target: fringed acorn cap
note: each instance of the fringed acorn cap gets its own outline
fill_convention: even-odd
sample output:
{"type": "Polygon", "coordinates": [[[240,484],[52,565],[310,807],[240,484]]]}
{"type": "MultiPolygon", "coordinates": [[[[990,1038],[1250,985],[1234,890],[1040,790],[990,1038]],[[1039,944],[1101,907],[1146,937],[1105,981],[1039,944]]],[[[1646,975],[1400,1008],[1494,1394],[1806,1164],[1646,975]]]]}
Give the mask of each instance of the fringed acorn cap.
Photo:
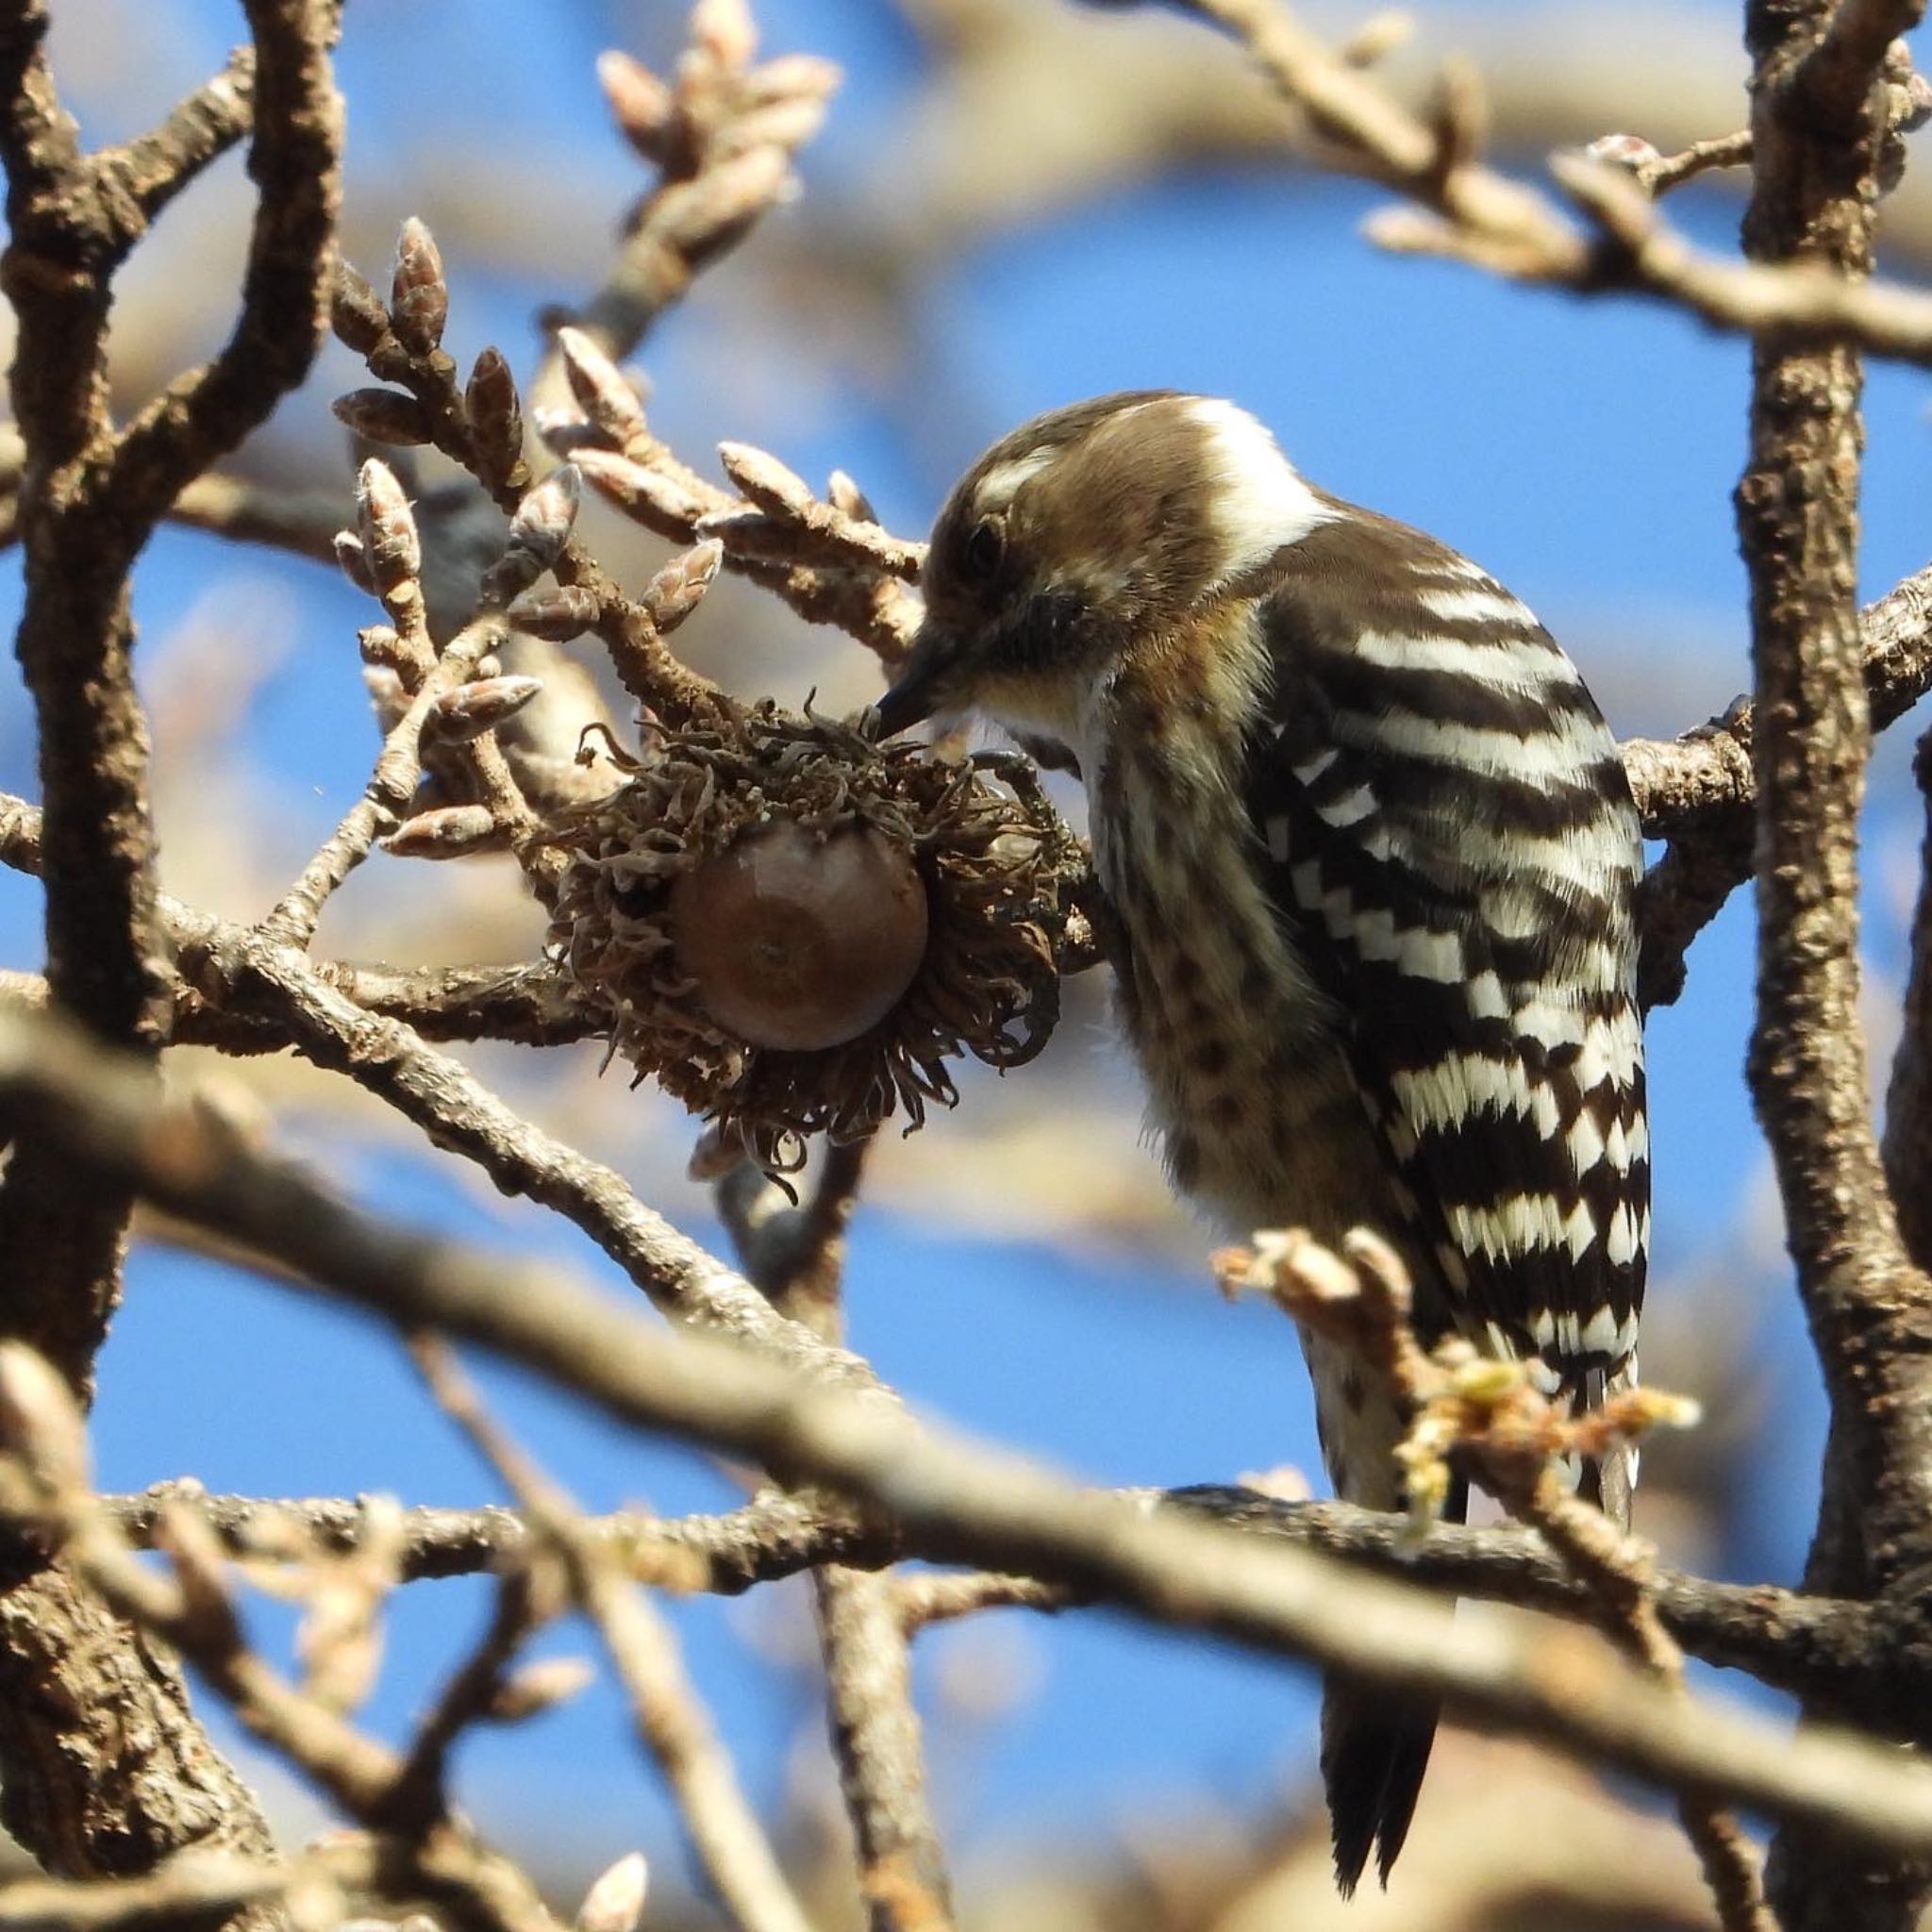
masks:
{"type": "Polygon", "coordinates": [[[717,725],[656,736],[614,795],[571,814],[551,835],[566,858],[548,947],[580,999],[607,1016],[611,1046],[775,1172],[802,1165],[807,1135],[860,1138],[903,1107],[910,1130],[923,1124],[928,1100],[953,1106],[958,1095],[945,1061],[966,1051],[999,1069],[1023,1064],[1044,1045],[1058,1013],[1057,956],[1067,928],[1066,884],[1082,871],[1081,856],[1022,759],[988,758],[964,765],[817,718],[795,719],[767,705],[717,725]]]}

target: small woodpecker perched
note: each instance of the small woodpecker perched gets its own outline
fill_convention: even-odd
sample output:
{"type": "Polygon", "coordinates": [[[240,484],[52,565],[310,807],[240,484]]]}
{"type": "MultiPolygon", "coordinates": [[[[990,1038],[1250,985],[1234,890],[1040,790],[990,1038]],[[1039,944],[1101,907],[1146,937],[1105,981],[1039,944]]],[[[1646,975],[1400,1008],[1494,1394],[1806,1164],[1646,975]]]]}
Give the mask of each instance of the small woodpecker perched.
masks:
{"type": "MultiPolygon", "coordinates": [[[[1361,1224],[1391,1240],[1411,1270],[1424,1341],[1456,1331],[1487,1354],[1527,1361],[1579,1407],[1632,1384],[1651,1214],[1642,1045],[1635,986],[1640,826],[1615,742],[1577,672],[1530,611],[1479,568],[1428,537],[1307,484],[1256,419],[1227,402],[1158,391],[1105,396],[1041,416],[995,443],[955,489],[937,523],[924,576],[926,618],[908,664],[879,708],[887,733],[940,713],[979,712],[1018,735],[1068,746],[1089,792],[1095,869],[1118,916],[1118,995],[1174,1183],[1239,1231],[1300,1225],[1329,1245],[1361,1224]]],[[[1341,1887],[1350,1891],[1374,1852],[1384,1882],[1408,1829],[1437,1716],[1332,1682],[1324,1693],[1322,1755],[1341,1887]]],[[[1341,1496],[1376,1508],[1402,1507],[1394,1395],[1340,1343],[1304,1332],[1324,1457],[1341,1496]]],[[[1622,1451],[1582,1474],[1585,1491],[1626,1523],[1636,1458],[1622,1451]]]]}

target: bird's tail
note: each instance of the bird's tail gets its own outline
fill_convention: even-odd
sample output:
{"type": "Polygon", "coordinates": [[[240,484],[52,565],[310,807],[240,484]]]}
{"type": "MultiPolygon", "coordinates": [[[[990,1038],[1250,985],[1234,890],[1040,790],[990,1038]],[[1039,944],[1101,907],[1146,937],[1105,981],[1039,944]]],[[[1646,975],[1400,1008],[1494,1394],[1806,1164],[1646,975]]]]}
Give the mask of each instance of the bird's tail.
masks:
{"type": "MultiPolygon", "coordinates": [[[[1321,1724],[1321,1768],[1330,1818],[1337,1883],[1344,1898],[1353,1893],[1373,1855],[1384,1886],[1407,1834],[1432,1749],[1441,1709],[1433,1701],[1412,1704],[1391,1699],[1385,1690],[1363,1689],[1332,1675],[1324,1678],[1321,1724]]],[[[1462,1522],[1466,1513],[1466,1487],[1457,1480],[1443,1509],[1444,1520],[1462,1522]]]]}
{"type": "MultiPolygon", "coordinates": [[[[1438,1726],[1441,1707],[1433,1702],[1409,1703],[1331,1675],[1324,1678],[1321,1730],[1321,1767],[1330,1818],[1338,1885],[1344,1897],[1353,1893],[1373,1857],[1384,1885],[1407,1835],[1438,1726]]],[[[1365,1385],[1324,1337],[1304,1336],[1318,1393],[1318,1421],[1331,1474],[1343,1499],[1386,1510],[1405,1507],[1393,1451],[1404,1431],[1392,1399],[1365,1385]]],[[[1620,1443],[1601,1458],[1585,1460],[1578,1473],[1578,1492],[1627,1530],[1637,1475],[1636,1447],[1620,1443]]],[[[1638,1383],[1638,1364],[1634,1354],[1608,1369],[1592,1370],[1574,1389],[1579,1407],[1592,1408],[1638,1383]]],[[[1441,1512],[1442,1520],[1461,1524],[1467,1516],[1467,1484],[1454,1477],[1441,1512]]]]}

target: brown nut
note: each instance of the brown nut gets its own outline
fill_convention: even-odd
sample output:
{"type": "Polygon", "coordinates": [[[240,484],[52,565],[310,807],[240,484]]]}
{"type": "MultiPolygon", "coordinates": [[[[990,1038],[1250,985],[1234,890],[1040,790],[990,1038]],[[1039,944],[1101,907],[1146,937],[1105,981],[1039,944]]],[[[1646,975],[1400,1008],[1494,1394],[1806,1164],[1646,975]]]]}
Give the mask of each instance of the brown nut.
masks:
{"type": "Polygon", "coordinates": [[[872,826],[847,825],[822,837],[787,820],[751,829],[678,879],[670,895],[671,928],[679,966],[695,983],[698,1001],[716,1022],[753,1045],[812,1052],[852,1041],[882,1021],[909,987],[924,955],[929,923],[925,889],[908,853],[872,826]]]}

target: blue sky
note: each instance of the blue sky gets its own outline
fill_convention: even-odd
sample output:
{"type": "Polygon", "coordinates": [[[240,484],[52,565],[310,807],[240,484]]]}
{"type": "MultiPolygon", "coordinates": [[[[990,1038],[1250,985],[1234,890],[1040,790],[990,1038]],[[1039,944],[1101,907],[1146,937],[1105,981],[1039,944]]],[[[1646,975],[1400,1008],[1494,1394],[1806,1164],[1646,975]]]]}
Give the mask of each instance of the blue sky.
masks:
{"type": "MultiPolygon", "coordinates": [[[[1355,232],[1374,194],[1241,173],[1192,175],[1006,235],[921,273],[896,358],[808,353],[809,381],[731,357],[779,354],[783,334],[748,332],[706,291],[668,319],[645,353],[673,440],[764,440],[808,475],[839,463],[861,476],[890,524],[917,530],[977,445],[1037,409],[1107,389],[1162,383],[1233,395],[1275,427],[1292,457],[1324,484],[1430,528],[1485,561],[1569,641],[1624,731],[1669,732],[1718,709],[1749,680],[1729,494],[1743,450],[1746,350],[1659,308],[1523,292],[1449,266],[1380,258],[1355,232]]],[[[934,1409],[1102,1481],[1192,1481],[1315,1457],[1302,1374],[1278,1320],[1219,1305],[1191,1269],[1000,1242],[992,1206],[974,1242],[877,1213],[861,1218],[851,1252],[852,1331],[890,1378],[934,1409]]],[[[486,1481],[416,1394],[390,1342],[363,1324],[194,1259],[141,1253],[103,1369],[98,1441],[104,1481],[127,1488],[192,1469],[213,1488],[300,1493],[399,1488],[410,1501],[480,1498],[486,1481]]],[[[941,1748],[947,1809],[972,1832],[999,1833],[1044,1819],[1111,1819],[1138,1798],[1183,1788],[1253,1798],[1309,1752],[1311,1697],[1302,1676],[1092,1616],[1025,1632],[1036,1693],[990,1736],[951,1721],[941,1748]]],[[[1740,1290],[1737,1350],[1755,1358],[1782,1422],[1721,1559],[1740,1572],[1790,1578],[1803,1557],[1821,1412],[1793,1297],[1760,1219],[1763,1158],[1741,1083],[1753,927],[1740,901],[1697,946],[1689,995],[1652,1026],[1658,1281],[1722,1273],[1740,1290]]],[[[405,9],[351,8],[342,62],[357,145],[350,214],[392,226],[419,165],[525,142],[604,197],[557,213],[601,238],[636,184],[603,120],[590,62],[608,43],[662,52],[682,8],[417,2],[405,9]]],[[[226,573],[289,600],[290,649],[248,716],[252,759],[287,780],[278,805],[319,833],[361,782],[367,717],[345,644],[367,607],[322,571],[165,532],[141,565],[136,606],[146,635],[162,636],[226,573]]],[[[470,1746],[465,1793],[486,1825],[528,1820],[533,1760],[551,1826],[611,1850],[665,1827],[649,1778],[626,1768],[611,1701],[600,1694],[525,1731],[470,1746]]],[[[837,194],[878,175],[919,79],[917,46],[881,0],[773,0],[761,9],[770,46],[832,53],[850,70],[828,136],[804,164],[808,192],[837,194]]],[[[504,1407],[589,1502],[718,1507],[734,1492],[695,1458],[638,1444],[513,1377],[502,1378],[504,1407]]],[[[1872,376],[1865,585],[1873,594],[1926,560],[1932,473],[1922,377],[1882,369],[1872,376]]],[[[804,1691],[761,1655],[755,1611],[681,1608],[694,1666],[761,1792],[775,1794],[804,1691]]],[[[594,1271],[598,1258],[534,1216],[482,1220],[473,1194],[428,1155],[354,1165],[364,1199],[483,1239],[526,1241],[594,1271]]],[[[483,1612],[475,1587],[436,1584],[407,1593],[376,1721],[402,1724],[483,1612]]],[[[533,309],[574,291],[451,258],[465,341],[501,340],[527,368],[533,309]]],[[[1901,737],[1883,758],[1870,834],[1894,877],[1917,836],[1901,737]]],[[[236,28],[236,9],[207,0],[155,9],[188,72],[212,65],[236,28]]],[[[10,666],[0,674],[0,784],[32,790],[27,722],[10,666]]],[[[38,962],[35,890],[0,874],[0,964],[38,962]]],[[[1899,893],[1874,886],[1868,943],[1881,983],[1904,971],[1899,893]]],[[[107,64],[89,132],[108,138],[156,104],[107,64]]],[[[1708,247],[1730,248],[1736,204],[1686,195],[1677,216],[1708,247]]],[[[327,392],[314,384],[289,406],[315,437],[327,392]]],[[[18,609],[18,565],[0,558],[0,617],[18,609]]],[[[934,1640],[956,1650],[1009,1641],[967,1631],[934,1640]]]]}

